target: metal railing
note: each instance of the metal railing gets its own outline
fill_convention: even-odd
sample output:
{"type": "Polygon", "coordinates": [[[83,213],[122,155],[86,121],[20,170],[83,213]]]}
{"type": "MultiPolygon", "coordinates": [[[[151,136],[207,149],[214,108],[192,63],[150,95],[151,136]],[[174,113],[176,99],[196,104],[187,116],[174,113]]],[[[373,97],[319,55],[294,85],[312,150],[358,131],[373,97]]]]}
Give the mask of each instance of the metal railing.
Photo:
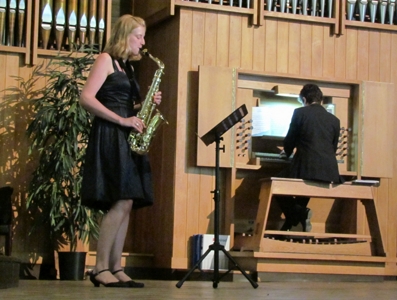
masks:
{"type": "Polygon", "coordinates": [[[210,4],[227,6],[245,8],[251,8],[251,1],[249,0],[185,0],[183,1],[192,2],[197,2],[210,4]]]}
{"type": "Polygon", "coordinates": [[[362,22],[367,22],[384,24],[388,24],[392,25],[397,23],[396,16],[396,0],[346,0],[346,16],[347,20],[354,20],[362,22]]]}
{"type": "Polygon", "coordinates": [[[326,17],[330,18],[334,17],[333,14],[333,0],[265,0],[265,10],[278,12],[305,15],[311,16],[326,17]]]}
{"type": "MultiPolygon", "coordinates": [[[[211,4],[214,5],[214,9],[223,7],[246,8],[251,9],[257,7],[265,12],[265,16],[277,17],[273,12],[289,15],[293,19],[293,15],[308,16],[330,19],[344,19],[347,21],[357,21],[357,26],[362,22],[367,28],[369,23],[373,23],[391,25],[397,24],[397,0],[307,0],[179,0],[180,3],[186,2],[193,3],[211,4]]],[[[389,30],[395,30],[391,26],[389,30]]],[[[384,29],[388,29],[385,25],[384,29]]]]}

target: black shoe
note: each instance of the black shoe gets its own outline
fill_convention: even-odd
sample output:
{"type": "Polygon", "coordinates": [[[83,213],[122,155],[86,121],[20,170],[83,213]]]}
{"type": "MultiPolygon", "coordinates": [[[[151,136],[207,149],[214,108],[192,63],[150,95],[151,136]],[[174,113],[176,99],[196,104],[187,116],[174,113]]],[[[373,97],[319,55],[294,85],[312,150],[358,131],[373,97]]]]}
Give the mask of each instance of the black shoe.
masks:
{"type": "Polygon", "coordinates": [[[292,223],[287,219],[286,219],[283,225],[280,229],[280,231],[290,231],[292,227],[292,223]]]}
{"type": "Polygon", "coordinates": [[[312,213],[311,209],[307,208],[306,207],[304,211],[302,214],[300,223],[302,224],[302,231],[305,232],[309,232],[312,230],[312,226],[311,221],[312,213]]]}
{"type": "MultiPolygon", "coordinates": [[[[136,282],[132,280],[128,280],[130,281],[122,282],[123,283],[128,284],[129,287],[134,288],[142,288],[144,287],[144,283],[136,282]]],[[[113,275],[124,270],[121,269],[113,272],[112,273],[113,275]]]]}
{"type": "Polygon", "coordinates": [[[119,282],[111,282],[106,284],[99,281],[95,278],[98,275],[103,272],[109,271],[110,272],[108,269],[103,269],[105,270],[100,271],[97,273],[91,272],[90,275],[90,280],[94,285],[95,287],[99,287],[100,285],[101,284],[105,286],[106,287],[122,287],[126,288],[130,287],[129,284],[123,282],[117,281],[119,282]]]}

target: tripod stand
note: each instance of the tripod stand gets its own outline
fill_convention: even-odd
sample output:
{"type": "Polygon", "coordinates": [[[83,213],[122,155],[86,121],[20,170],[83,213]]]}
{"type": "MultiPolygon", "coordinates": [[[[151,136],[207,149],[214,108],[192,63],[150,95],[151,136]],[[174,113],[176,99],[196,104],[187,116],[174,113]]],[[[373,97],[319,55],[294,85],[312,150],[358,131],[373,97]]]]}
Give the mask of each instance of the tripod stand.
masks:
{"type": "MultiPolygon", "coordinates": [[[[185,276],[185,277],[176,284],[176,287],[180,288],[184,282],[194,271],[194,270],[199,268],[202,262],[211,251],[214,251],[214,269],[213,288],[217,288],[220,280],[219,271],[219,253],[222,252],[245,277],[255,289],[259,285],[251,279],[247,274],[237,263],[229,253],[225,250],[224,246],[219,243],[219,219],[220,211],[219,213],[220,204],[219,173],[220,168],[219,163],[220,151],[224,151],[224,146],[220,149],[220,142],[224,139],[220,136],[248,113],[244,105],[234,112],[234,113],[219,124],[201,139],[208,145],[214,141],[216,144],[215,152],[216,150],[215,179],[215,190],[213,191],[215,204],[214,211],[214,242],[185,276]],[[237,118],[237,121],[231,117],[237,118]]],[[[222,277],[228,274],[231,270],[230,268],[222,277]]]]}

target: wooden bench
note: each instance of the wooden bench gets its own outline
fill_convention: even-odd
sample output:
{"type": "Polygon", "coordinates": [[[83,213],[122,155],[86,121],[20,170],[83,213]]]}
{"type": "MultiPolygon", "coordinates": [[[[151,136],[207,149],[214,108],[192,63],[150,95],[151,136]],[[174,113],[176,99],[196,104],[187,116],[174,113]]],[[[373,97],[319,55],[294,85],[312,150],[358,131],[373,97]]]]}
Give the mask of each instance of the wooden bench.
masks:
{"type": "MultiPolygon", "coordinates": [[[[259,205],[254,227],[253,235],[242,238],[241,251],[268,252],[277,252],[281,244],[288,248],[284,252],[291,252],[291,247],[286,246],[286,243],[273,238],[274,242],[270,243],[267,237],[278,236],[284,237],[289,236],[290,239],[299,238],[304,241],[292,248],[297,249],[301,249],[301,253],[307,249],[311,251],[316,248],[316,240],[327,238],[344,239],[356,239],[358,252],[350,245],[340,245],[339,249],[343,249],[340,254],[349,254],[349,251],[356,255],[368,255],[369,251],[372,256],[385,256],[377,215],[374,191],[374,186],[366,184],[359,184],[352,182],[348,182],[341,184],[329,184],[299,179],[281,178],[274,177],[261,180],[261,188],[259,198],[259,205]],[[369,236],[352,233],[346,234],[314,233],[266,230],[266,226],[272,201],[274,195],[282,195],[305,196],[313,198],[343,199],[350,200],[361,201],[364,205],[370,233],[369,236]],[[371,250],[362,250],[364,245],[359,245],[359,241],[369,241],[371,250]],[[308,237],[306,241],[303,238],[308,237]]],[[[336,246],[329,246],[320,248],[324,249],[331,248],[336,246]]]]}

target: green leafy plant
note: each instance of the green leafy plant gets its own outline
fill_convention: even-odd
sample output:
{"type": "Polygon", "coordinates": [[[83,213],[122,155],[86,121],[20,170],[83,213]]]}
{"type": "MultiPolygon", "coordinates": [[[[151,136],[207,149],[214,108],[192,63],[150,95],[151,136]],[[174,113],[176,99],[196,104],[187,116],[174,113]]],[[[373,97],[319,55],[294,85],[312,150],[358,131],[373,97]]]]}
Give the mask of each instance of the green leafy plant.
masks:
{"type": "Polygon", "coordinates": [[[79,105],[80,92],[86,80],[88,72],[94,61],[94,56],[91,52],[84,55],[72,54],[52,59],[46,67],[42,66],[35,68],[30,79],[26,82],[20,78],[16,78],[22,90],[29,89],[29,83],[36,82],[38,78],[46,80],[46,84],[42,89],[34,91],[34,97],[28,97],[33,114],[27,129],[27,134],[31,141],[29,153],[38,155],[38,164],[32,175],[28,190],[27,208],[35,218],[35,226],[49,225],[51,237],[58,249],[61,245],[70,244],[70,251],[75,251],[79,239],[86,244],[91,237],[97,238],[99,230],[98,222],[101,212],[91,210],[81,204],[80,193],[82,179],[83,161],[91,124],[91,115],[79,105]]]}

